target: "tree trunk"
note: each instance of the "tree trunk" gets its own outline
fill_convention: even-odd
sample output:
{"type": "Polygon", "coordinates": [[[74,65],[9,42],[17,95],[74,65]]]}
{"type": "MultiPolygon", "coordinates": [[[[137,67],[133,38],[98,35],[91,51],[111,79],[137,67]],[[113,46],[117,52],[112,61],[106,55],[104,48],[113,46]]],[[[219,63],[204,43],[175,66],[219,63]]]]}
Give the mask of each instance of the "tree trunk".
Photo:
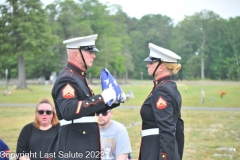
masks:
{"type": "Polygon", "coordinates": [[[204,67],[205,69],[204,64],[204,50],[206,38],[205,32],[203,29],[203,34],[201,46],[201,56],[202,54],[201,63],[201,78],[203,81],[205,77],[204,72],[204,67]]]}
{"type": "Polygon", "coordinates": [[[204,58],[202,56],[201,61],[201,78],[203,81],[205,77],[204,74],[204,58]]]}
{"type": "Polygon", "coordinates": [[[23,89],[27,88],[26,82],[26,78],[25,67],[24,57],[21,53],[19,56],[18,54],[18,83],[17,88],[19,89],[23,89]]]}

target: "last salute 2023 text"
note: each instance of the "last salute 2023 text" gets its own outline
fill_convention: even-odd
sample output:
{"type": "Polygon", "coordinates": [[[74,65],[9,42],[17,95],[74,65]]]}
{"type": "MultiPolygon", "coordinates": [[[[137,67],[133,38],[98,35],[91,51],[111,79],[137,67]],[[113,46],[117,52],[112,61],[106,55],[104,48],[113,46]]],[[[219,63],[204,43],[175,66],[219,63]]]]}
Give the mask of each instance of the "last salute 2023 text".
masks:
{"type": "Polygon", "coordinates": [[[79,152],[74,152],[68,151],[70,152],[59,151],[58,154],[56,152],[50,153],[44,153],[44,154],[40,152],[40,158],[57,158],[55,157],[64,158],[100,158],[103,154],[103,152],[97,151],[86,151],[85,153],[79,152]]]}

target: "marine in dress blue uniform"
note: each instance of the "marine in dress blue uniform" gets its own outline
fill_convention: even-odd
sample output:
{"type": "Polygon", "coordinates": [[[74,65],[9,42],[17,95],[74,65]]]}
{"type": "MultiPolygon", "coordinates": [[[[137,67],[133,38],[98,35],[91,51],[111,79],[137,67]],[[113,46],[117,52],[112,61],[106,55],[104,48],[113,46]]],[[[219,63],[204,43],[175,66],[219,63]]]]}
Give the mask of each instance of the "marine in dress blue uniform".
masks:
{"type": "Polygon", "coordinates": [[[139,160],[181,160],[183,155],[184,141],[184,123],[181,117],[181,110],[182,100],[176,84],[171,78],[171,74],[175,74],[181,69],[181,65],[177,63],[177,59],[181,59],[178,55],[171,51],[153,44],[149,42],[150,53],[149,57],[144,60],[144,61],[148,62],[147,66],[149,75],[153,76],[155,80],[153,81],[154,85],[152,90],[144,102],[141,108],[140,112],[142,120],[142,136],[140,149],[139,160]]]}
{"type": "Polygon", "coordinates": [[[119,106],[119,103],[115,103],[109,107],[107,104],[110,100],[116,100],[116,92],[112,89],[106,89],[101,94],[95,95],[89,85],[86,78],[87,72],[87,68],[92,66],[92,63],[95,57],[95,54],[98,50],[95,45],[95,41],[98,35],[91,35],[86,37],[79,37],[63,41],[66,46],[68,54],[68,62],[66,66],[59,74],[54,84],[52,91],[52,95],[56,108],[58,118],[60,121],[61,126],[58,134],[53,141],[48,150],[49,154],[48,159],[59,159],[64,160],[73,159],[90,160],[101,160],[100,136],[98,124],[96,120],[95,113],[104,110],[113,108],[119,106]]]}

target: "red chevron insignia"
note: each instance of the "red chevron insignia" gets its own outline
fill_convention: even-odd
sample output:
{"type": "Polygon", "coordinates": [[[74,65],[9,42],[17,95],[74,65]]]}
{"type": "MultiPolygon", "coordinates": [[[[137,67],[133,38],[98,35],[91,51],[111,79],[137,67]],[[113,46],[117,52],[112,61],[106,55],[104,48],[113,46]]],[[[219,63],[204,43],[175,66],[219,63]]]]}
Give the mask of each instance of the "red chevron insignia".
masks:
{"type": "Polygon", "coordinates": [[[74,98],[75,96],[75,90],[69,83],[63,88],[62,92],[62,96],[65,98],[74,98]]]}
{"type": "Polygon", "coordinates": [[[156,103],[156,107],[159,109],[163,109],[167,107],[167,101],[160,96],[157,102],[156,103]]]}

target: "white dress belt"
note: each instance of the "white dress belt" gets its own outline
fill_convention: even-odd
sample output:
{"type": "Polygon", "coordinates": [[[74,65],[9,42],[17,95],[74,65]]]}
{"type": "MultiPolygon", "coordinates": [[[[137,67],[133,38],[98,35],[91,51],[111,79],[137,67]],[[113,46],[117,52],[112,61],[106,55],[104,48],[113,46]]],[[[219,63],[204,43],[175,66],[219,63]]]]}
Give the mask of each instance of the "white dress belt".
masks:
{"type": "Polygon", "coordinates": [[[150,129],[142,130],[141,135],[143,136],[141,137],[152,135],[158,135],[159,133],[159,128],[154,128],[150,129]]]}
{"type": "Polygon", "coordinates": [[[70,124],[75,123],[84,123],[93,122],[97,122],[95,116],[88,116],[84,117],[72,120],[63,120],[65,119],[60,120],[60,124],[61,126],[70,124]]]}

